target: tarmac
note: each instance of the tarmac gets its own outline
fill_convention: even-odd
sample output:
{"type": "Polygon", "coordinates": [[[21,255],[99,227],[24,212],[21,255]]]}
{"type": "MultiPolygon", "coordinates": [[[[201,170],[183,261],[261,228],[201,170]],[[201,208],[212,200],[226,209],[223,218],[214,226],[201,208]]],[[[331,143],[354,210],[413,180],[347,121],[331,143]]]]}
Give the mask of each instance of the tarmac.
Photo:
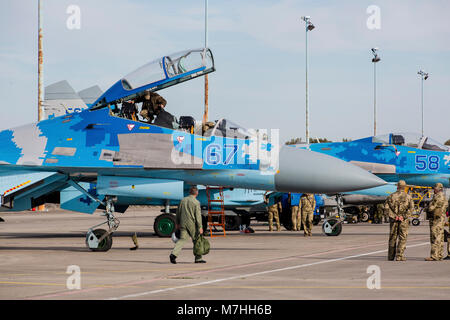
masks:
{"type": "Polygon", "coordinates": [[[169,255],[174,245],[170,238],[160,238],[153,234],[153,219],[160,213],[158,208],[134,208],[123,214],[116,214],[122,223],[114,236],[112,249],[107,252],[91,252],[85,245],[85,235],[88,228],[105,220],[98,211],[93,215],[54,210],[44,213],[29,212],[0,214],[5,221],[0,223],[0,299],[30,299],[34,300],[51,299],[156,299],[171,300],[208,299],[231,300],[250,299],[316,300],[332,299],[388,299],[450,299],[450,261],[425,262],[424,258],[430,255],[429,227],[426,220],[416,227],[411,225],[406,253],[407,262],[387,261],[388,224],[345,224],[341,235],[337,237],[327,237],[321,231],[321,226],[313,226],[313,237],[304,237],[302,232],[285,231],[268,233],[268,223],[256,222],[252,224],[255,234],[243,234],[238,231],[228,231],[226,237],[209,238],[212,251],[204,257],[206,264],[194,264],[191,242],[187,244],[178,258],[176,265],[169,263],[169,255]],[[75,275],[69,265],[80,269],[80,289],[73,288],[75,275]],[[133,246],[131,235],[138,232],[139,249],[135,251],[128,250],[133,246]]]}

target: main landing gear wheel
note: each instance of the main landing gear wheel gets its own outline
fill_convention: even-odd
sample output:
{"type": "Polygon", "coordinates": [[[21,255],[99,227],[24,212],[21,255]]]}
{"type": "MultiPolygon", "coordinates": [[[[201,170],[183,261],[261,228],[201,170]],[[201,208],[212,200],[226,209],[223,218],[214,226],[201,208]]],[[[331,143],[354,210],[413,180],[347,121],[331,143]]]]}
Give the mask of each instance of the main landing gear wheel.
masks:
{"type": "Polygon", "coordinates": [[[324,233],[328,236],[337,236],[341,234],[342,230],[342,222],[336,219],[328,219],[330,220],[325,220],[322,226],[322,229],[324,233]]]}
{"type": "Polygon", "coordinates": [[[417,226],[420,225],[420,220],[417,218],[413,218],[411,222],[413,226],[417,226]]]}
{"type": "Polygon", "coordinates": [[[154,225],[154,231],[158,237],[171,237],[172,234],[175,230],[176,223],[176,219],[174,215],[169,213],[159,215],[155,220],[154,225]]]}
{"type": "Polygon", "coordinates": [[[112,246],[112,235],[105,230],[103,229],[96,229],[92,231],[88,231],[86,238],[86,244],[88,248],[92,251],[97,252],[105,252],[109,250],[112,246]]]}
{"type": "Polygon", "coordinates": [[[369,219],[370,218],[368,213],[366,212],[365,212],[361,214],[361,221],[363,222],[367,222],[369,219]]]}

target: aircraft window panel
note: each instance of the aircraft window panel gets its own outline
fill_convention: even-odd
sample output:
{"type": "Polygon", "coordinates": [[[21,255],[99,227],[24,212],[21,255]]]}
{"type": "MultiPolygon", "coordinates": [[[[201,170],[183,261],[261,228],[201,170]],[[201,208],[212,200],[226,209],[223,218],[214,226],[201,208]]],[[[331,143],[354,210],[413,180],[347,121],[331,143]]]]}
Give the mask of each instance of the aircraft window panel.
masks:
{"type": "Polygon", "coordinates": [[[424,142],[422,146],[422,149],[427,150],[440,151],[444,151],[448,152],[449,151],[449,147],[442,144],[438,142],[433,139],[427,137],[424,142]]]}
{"type": "Polygon", "coordinates": [[[205,60],[203,49],[199,49],[195,50],[187,51],[173,54],[165,57],[165,66],[167,73],[169,77],[173,77],[177,75],[185,73],[207,66],[208,60],[212,66],[211,56],[209,50],[205,60]]]}
{"type": "Polygon", "coordinates": [[[124,89],[129,90],[135,89],[141,87],[150,83],[162,80],[166,78],[163,67],[162,63],[162,59],[158,59],[151,62],[134,71],[126,76],[122,79],[122,83],[124,87],[124,89]]]}

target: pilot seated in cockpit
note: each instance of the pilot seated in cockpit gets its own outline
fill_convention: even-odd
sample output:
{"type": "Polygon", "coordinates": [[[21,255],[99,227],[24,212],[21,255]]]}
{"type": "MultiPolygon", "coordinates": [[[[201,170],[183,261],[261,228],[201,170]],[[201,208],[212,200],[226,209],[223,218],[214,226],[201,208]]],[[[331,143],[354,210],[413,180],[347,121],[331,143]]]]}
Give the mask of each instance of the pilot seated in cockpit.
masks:
{"type": "Polygon", "coordinates": [[[167,101],[157,93],[147,91],[142,99],[137,102],[142,102],[142,106],[140,114],[147,122],[162,127],[173,129],[175,128],[176,120],[174,116],[168,112],[164,110],[167,103],[167,101]]]}

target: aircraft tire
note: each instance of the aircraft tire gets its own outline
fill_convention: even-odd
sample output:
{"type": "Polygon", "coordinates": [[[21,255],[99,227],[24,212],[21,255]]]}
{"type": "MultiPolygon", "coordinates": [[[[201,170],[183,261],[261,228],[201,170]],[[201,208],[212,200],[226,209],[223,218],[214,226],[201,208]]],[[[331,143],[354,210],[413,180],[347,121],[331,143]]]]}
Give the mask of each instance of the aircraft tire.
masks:
{"type": "Polygon", "coordinates": [[[367,222],[369,219],[370,218],[368,213],[366,212],[365,212],[361,214],[361,221],[363,222],[367,222]]]}
{"type": "Polygon", "coordinates": [[[338,236],[341,234],[342,230],[342,223],[337,220],[333,219],[329,219],[331,220],[327,220],[327,224],[328,223],[332,226],[333,226],[337,223],[339,224],[330,232],[326,232],[326,223],[323,224],[322,227],[323,232],[328,236],[338,236]]]}
{"type": "Polygon", "coordinates": [[[169,213],[165,213],[156,217],[154,224],[154,231],[158,237],[171,237],[172,234],[175,230],[176,223],[176,219],[175,215],[169,213]]]}
{"type": "Polygon", "coordinates": [[[5,220],[4,219],[0,217],[0,222],[5,222],[5,220]]]}
{"type": "MultiPolygon", "coordinates": [[[[88,248],[92,251],[97,252],[105,252],[109,250],[112,246],[112,235],[110,234],[103,239],[99,244],[98,248],[90,248],[88,244],[88,240],[89,234],[88,232],[86,239],[86,244],[88,248]]],[[[96,237],[99,238],[103,236],[107,231],[103,229],[95,229],[93,232],[96,237]]]]}
{"type": "Polygon", "coordinates": [[[232,231],[233,230],[239,230],[239,227],[241,223],[241,217],[238,215],[228,215],[230,216],[225,216],[225,229],[228,230],[232,231]]]}
{"type": "Polygon", "coordinates": [[[411,222],[413,226],[419,226],[420,224],[420,220],[416,218],[413,218],[411,222]]]}

